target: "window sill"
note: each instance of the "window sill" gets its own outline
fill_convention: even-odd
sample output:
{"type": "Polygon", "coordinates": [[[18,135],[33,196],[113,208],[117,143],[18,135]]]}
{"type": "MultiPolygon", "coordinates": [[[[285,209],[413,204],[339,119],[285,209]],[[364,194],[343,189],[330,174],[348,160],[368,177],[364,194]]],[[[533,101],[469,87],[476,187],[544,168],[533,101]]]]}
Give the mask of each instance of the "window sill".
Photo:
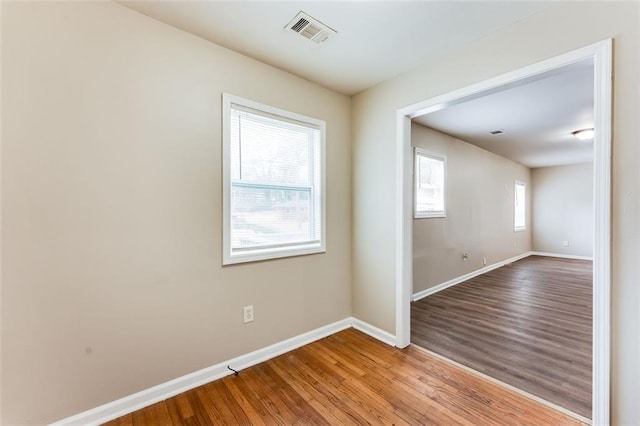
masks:
{"type": "Polygon", "coordinates": [[[514,232],[521,232],[526,231],[526,227],[517,227],[519,228],[514,228],[514,232]]]}
{"type": "Polygon", "coordinates": [[[266,249],[258,250],[253,250],[235,254],[225,255],[222,264],[225,265],[229,265],[261,261],[291,257],[314,254],[325,253],[326,249],[325,245],[321,243],[322,244],[313,244],[288,248],[266,249]]]}
{"type": "Polygon", "coordinates": [[[442,213],[436,213],[432,214],[414,214],[414,219],[420,219],[439,218],[446,218],[446,214],[442,213]]]}

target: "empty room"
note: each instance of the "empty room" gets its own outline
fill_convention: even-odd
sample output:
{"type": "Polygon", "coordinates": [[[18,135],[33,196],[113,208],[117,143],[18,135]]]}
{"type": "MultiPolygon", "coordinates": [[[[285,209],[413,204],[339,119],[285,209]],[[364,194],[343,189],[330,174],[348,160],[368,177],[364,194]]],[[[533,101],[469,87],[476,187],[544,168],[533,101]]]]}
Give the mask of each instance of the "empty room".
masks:
{"type": "Polygon", "coordinates": [[[640,183],[640,6],[639,2],[339,1],[0,1],[0,425],[387,424],[638,425],[640,417],[640,333],[640,183]],[[515,122],[488,123],[487,108],[459,113],[467,105],[529,87],[522,106],[509,105],[502,118],[523,110],[530,129],[520,134],[515,122]],[[585,93],[592,101],[591,112],[562,130],[564,141],[553,139],[550,123],[575,113],[585,93]],[[569,92],[582,78],[564,73],[588,63],[591,90],[569,92]],[[419,187],[428,200],[414,198],[414,163],[419,163],[419,187]],[[525,157],[517,158],[490,145],[502,140],[525,157]],[[474,121],[486,124],[481,136],[463,133],[474,121]],[[580,149],[562,160],[563,141],[580,149]],[[583,142],[571,133],[585,128],[594,133],[583,142]],[[533,102],[546,93],[556,96],[549,105],[533,102]],[[560,82],[550,91],[539,88],[548,78],[560,82]],[[435,214],[416,219],[416,210],[435,214]]]}

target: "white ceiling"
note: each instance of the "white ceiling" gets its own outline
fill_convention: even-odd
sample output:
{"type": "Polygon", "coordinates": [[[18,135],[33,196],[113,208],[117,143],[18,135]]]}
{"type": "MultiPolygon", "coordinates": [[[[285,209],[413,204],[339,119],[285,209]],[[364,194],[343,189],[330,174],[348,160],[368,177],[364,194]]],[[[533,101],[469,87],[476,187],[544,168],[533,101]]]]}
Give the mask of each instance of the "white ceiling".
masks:
{"type": "Polygon", "coordinates": [[[351,95],[411,69],[548,7],[551,3],[536,1],[493,2],[479,1],[305,1],[139,1],[123,0],[119,3],[153,18],[340,92],[351,95]],[[320,46],[284,27],[301,9],[339,32],[320,46]]]}
{"type": "Polygon", "coordinates": [[[556,70],[525,84],[449,107],[414,119],[418,123],[435,129],[532,168],[588,162],[593,160],[593,140],[580,141],[570,133],[580,129],[594,127],[594,72],[592,60],[587,60],[556,70]],[[496,129],[504,129],[504,134],[492,135],[488,132],[496,129]]]}

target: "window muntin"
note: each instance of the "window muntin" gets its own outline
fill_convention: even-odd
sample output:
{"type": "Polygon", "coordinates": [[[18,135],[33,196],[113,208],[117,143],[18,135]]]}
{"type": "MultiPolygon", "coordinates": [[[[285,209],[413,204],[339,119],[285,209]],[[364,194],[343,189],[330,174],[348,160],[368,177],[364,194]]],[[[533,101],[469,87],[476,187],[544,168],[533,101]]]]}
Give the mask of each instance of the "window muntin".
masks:
{"type": "Polygon", "coordinates": [[[526,185],[524,182],[520,182],[516,181],[514,187],[514,231],[522,231],[526,230],[526,185]]]}
{"type": "Polygon", "coordinates": [[[228,264],[321,252],[325,252],[324,173],[324,122],[225,94],[223,100],[225,110],[224,203],[224,248],[223,263],[228,264]]]}
{"type": "Polygon", "coordinates": [[[419,148],[415,148],[414,159],[414,218],[424,218],[445,217],[446,209],[446,157],[444,156],[432,153],[419,148]]]}

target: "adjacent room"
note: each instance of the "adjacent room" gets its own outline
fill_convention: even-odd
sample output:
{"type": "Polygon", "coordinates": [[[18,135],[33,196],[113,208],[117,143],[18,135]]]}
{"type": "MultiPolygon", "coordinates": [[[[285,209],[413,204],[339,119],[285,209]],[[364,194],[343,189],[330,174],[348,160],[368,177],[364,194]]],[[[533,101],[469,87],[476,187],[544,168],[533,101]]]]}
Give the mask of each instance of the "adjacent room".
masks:
{"type": "Polygon", "coordinates": [[[415,118],[412,127],[414,154],[413,299],[411,325],[413,343],[572,412],[583,421],[591,418],[592,328],[594,205],[593,152],[594,70],[592,61],[581,61],[537,78],[533,81],[415,118]]]}
{"type": "Polygon", "coordinates": [[[388,424],[635,425],[640,417],[640,336],[637,325],[640,302],[640,98],[640,4],[636,2],[274,1],[0,0],[0,425],[388,424]],[[497,98],[528,87],[510,84],[523,72],[531,76],[529,91],[489,124],[490,106],[445,102],[427,111],[406,108],[496,81],[511,86],[491,94],[497,98]],[[433,200],[415,204],[422,218],[414,218],[411,174],[414,151],[422,172],[418,181],[433,200]],[[591,114],[561,125],[586,99],[592,96],[591,114]],[[595,136],[579,142],[572,132],[593,127],[595,136]],[[581,70],[592,76],[591,90],[581,91],[581,70]],[[552,99],[539,103],[550,91],[540,87],[555,80],[552,99]],[[527,120],[505,120],[517,113],[527,120]]]}

